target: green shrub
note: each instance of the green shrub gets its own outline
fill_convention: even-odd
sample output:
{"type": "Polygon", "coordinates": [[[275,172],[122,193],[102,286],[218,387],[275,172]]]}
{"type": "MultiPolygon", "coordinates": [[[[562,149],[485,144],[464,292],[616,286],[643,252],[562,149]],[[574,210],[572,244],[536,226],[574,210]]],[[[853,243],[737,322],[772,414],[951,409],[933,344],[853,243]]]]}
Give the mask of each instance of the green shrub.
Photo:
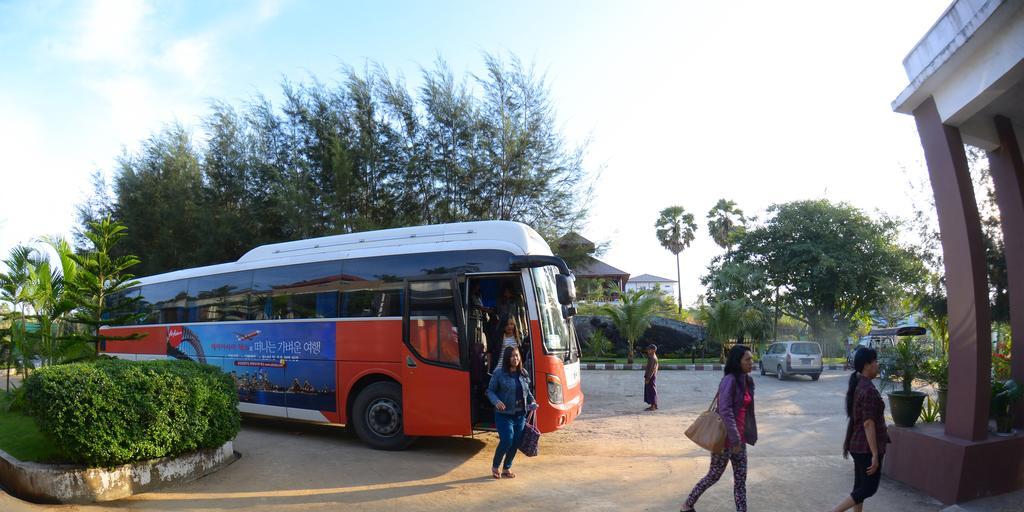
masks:
{"type": "Polygon", "coordinates": [[[240,428],[237,394],[231,378],[215,367],[186,361],[150,361],[98,360],[91,362],[45,367],[33,373],[25,382],[27,412],[35,418],[44,434],[74,461],[93,466],[111,466],[132,461],[175,455],[198,449],[217,447],[236,436],[240,428]]]}
{"type": "Polygon", "coordinates": [[[587,349],[589,353],[589,356],[597,358],[604,357],[605,353],[609,351],[612,345],[610,341],[601,330],[595,330],[587,344],[587,349]]]}
{"type": "Polygon", "coordinates": [[[926,400],[923,406],[919,419],[924,423],[934,423],[940,420],[940,407],[937,401],[932,400],[931,396],[926,396],[926,400]]]}

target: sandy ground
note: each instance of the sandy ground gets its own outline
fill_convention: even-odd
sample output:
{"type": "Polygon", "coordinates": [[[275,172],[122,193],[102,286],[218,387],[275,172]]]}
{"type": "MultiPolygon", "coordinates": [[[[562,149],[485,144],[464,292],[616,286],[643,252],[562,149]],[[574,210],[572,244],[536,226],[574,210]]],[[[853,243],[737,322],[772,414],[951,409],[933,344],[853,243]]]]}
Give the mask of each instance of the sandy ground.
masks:
{"type": "MultiPolygon", "coordinates": [[[[423,439],[406,452],[371,451],[343,429],[247,419],[235,444],[243,458],[225,469],[198,481],[96,507],[37,507],[0,494],[0,511],[56,509],[67,510],[133,509],[138,510],[370,510],[374,511],[507,510],[618,510],[675,511],[692,486],[707,470],[709,457],[682,435],[683,430],[707,406],[721,375],[716,372],[665,371],[659,375],[661,410],[643,413],[641,372],[631,371],[584,371],[583,379],[587,401],[583,416],[567,429],[543,436],[539,458],[516,458],[517,479],[494,481],[488,471],[497,439],[493,433],[470,438],[423,439]]],[[[830,371],[817,382],[801,377],[783,382],[756,375],[760,442],[750,450],[748,500],[751,511],[829,511],[852,487],[852,463],[838,454],[845,427],[842,405],[846,374],[830,371]]],[[[909,512],[943,510],[941,503],[902,485],[884,478],[878,495],[869,501],[865,509],[909,512]]],[[[733,510],[731,470],[704,496],[696,508],[703,511],[733,510]]],[[[977,502],[961,510],[1024,510],[1021,498],[989,503],[977,502]]]]}

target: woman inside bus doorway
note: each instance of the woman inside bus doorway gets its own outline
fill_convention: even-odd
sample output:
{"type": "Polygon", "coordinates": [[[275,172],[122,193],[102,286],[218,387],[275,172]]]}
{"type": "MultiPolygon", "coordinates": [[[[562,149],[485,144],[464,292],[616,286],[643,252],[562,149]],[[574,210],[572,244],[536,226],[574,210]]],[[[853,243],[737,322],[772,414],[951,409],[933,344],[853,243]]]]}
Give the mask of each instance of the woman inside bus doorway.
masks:
{"type": "Polygon", "coordinates": [[[522,294],[518,291],[518,287],[510,282],[505,282],[501,288],[501,292],[497,299],[494,311],[496,317],[499,321],[495,327],[495,338],[501,339],[506,326],[506,319],[512,318],[516,325],[517,332],[521,335],[526,334],[526,311],[523,305],[522,294]]]}
{"type": "Polygon", "coordinates": [[[492,372],[497,370],[503,363],[503,355],[505,350],[510,347],[514,347],[519,349],[521,358],[526,359],[528,355],[526,352],[528,347],[523,345],[523,339],[519,331],[516,321],[512,317],[502,316],[498,324],[499,326],[498,333],[500,334],[493,339],[488,355],[489,366],[492,372]]]}
{"type": "Polygon", "coordinates": [[[537,410],[537,405],[530,387],[528,376],[523,368],[521,355],[517,347],[511,346],[503,349],[500,367],[495,370],[488,385],[487,396],[495,408],[495,426],[500,438],[492,463],[492,477],[497,478],[515,478],[515,474],[510,469],[522,438],[522,433],[525,426],[526,412],[537,410]]]}

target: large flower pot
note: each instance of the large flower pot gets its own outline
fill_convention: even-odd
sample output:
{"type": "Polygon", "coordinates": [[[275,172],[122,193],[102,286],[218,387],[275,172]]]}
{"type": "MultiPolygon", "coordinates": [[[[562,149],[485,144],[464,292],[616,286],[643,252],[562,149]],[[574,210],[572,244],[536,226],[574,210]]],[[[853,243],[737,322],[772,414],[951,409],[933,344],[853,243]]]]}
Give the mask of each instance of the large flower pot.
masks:
{"type": "Polygon", "coordinates": [[[899,392],[888,393],[893,418],[895,425],[902,427],[913,427],[921,413],[926,395],[925,393],[914,391],[908,392],[899,392]]]}
{"type": "Polygon", "coordinates": [[[998,416],[995,419],[997,430],[997,434],[1010,435],[1013,431],[1012,426],[1014,417],[1011,415],[1004,415],[998,416]]]}
{"type": "Polygon", "coordinates": [[[940,421],[945,424],[946,416],[946,407],[947,401],[948,389],[943,388],[939,388],[937,392],[938,398],[938,402],[940,410],[940,421]]]}

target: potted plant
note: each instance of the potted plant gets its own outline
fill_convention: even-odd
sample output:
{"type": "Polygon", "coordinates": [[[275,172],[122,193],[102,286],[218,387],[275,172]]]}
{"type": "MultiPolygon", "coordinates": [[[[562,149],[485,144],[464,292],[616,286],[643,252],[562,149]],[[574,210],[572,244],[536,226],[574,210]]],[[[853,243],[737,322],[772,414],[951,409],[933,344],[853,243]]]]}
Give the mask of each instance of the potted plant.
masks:
{"type": "Polygon", "coordinates": [[[948,377],[949,361],[947,353],[940,356],[930,359],[925,366],[925,371],[927,379],[936,386],[938,402],[940,421],[945,423],[946,408],[946,404],[948,392],[948,377]]]}
{"type": "Polygon", "coordinates": [[[922,372],[925,361],[925,353],[918,345],[913,337],[904,337],[891,348],[887,350],[884,358],[881,358],[882,374],[882,383],[901,383],[901,390],[893,391],[888,394],[894,423],[901,427],[913,427],[921,413],[926,394],[912,389],[913,382],[922,372]]]}
{"type": "Polygon", "coordinates": [[[996,420],[996,434],[1008,435],[1012,433],[1012,428],[1014,417],[1012,411],[1012,406],[1024,396],[1024,386],[1019,385],[1013,379],[1002,381],[993,379],[992,383],[991,416],[996,420]]]}

